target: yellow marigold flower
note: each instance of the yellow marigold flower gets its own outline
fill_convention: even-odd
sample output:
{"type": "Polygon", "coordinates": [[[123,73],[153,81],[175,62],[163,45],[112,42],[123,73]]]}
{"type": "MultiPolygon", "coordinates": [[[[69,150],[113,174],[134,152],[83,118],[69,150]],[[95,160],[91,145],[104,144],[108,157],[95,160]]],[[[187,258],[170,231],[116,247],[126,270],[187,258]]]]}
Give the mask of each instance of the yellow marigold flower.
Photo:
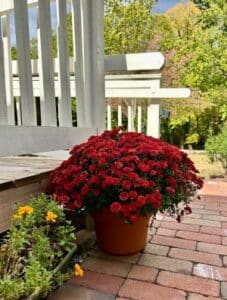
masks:
{"type": "Polygon", "coordinates": [[[12,219],[14,220],[21,219],[22,215],[17,214],[13,214],[12,219]]]}
{"type": "Polygon", "coordinates": [[[18,211],[18,215],[22,216],[23,215],[29,215],[33,213],[34,209],[30,206],[23,206],[19,207],[18,211]]]}
{"type": "Polygon", "coordinates": [[[84,272],[80,265],[76,263],[74,267],[74,272],[75,276],[79,276],[82,277],[84,274],[84,272]]]}
{"type": "Polygon", "coordinates": [[[46,216],[46,220],[49,221],[56,222],[57,216],[58,218],[57,214],[54,213],[50,211],[48,211],[46,216]]]}

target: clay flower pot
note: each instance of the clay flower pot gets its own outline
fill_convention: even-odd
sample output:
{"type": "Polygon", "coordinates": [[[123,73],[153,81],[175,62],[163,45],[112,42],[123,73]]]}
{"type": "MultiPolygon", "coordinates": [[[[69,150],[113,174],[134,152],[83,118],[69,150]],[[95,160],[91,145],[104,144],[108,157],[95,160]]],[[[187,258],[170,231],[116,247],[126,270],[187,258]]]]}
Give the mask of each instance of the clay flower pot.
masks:
{"type": "Polygon", "coordinates": [[[131,255],[139,252],[143,250],[146,244],[149,220],[151,216],[139,216],[138,220],[131,224],[125,223],[125,219],[117,215],[113,214],[107,209],[101,209],[93,214],[97,239],[97,243],[100,249],[108,253],[116,255],[131,255]]]}

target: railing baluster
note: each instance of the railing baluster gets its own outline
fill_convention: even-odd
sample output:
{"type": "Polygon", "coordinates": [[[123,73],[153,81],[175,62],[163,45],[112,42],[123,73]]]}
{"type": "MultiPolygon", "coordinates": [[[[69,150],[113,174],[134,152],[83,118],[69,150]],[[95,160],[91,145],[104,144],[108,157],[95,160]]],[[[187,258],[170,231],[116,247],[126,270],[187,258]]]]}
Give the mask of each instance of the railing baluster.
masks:
{"type": "Polygon", "coordinates": [[[131,100],[126,101],[128,102],[127,104],[128,118],[128,131],[132,131],[132,107],[131,100]]]}
{"type": "Polygon", "coordinates": [[[5,79],[4,60],[3,43],[1,25],[1,16],[0,19],[0,125],[6,125],[8,124],[7,107],[6,92],[5,79]]]}
{"type": "Polygon", "coordinates": [[[57,37],[58,57],[57,61],[58,67],[58,71],[59,93],[59,126],[70,127],[72,126],[71,96],[70,95],[69,70],[69,59],[67,45],[68,47],[67,32],[67,17],[66,4],[66,0],[56,0],[57,8],[57,37]]]}
{"type": "Polygon", "coordinates": [[[35,106],[35,102],[33,96],[32,76],[31,67],[30,55],[29,34],[28,15],[27,0],[14,0],[15,22],[16,38],[17,46],[18,66],[18,70],[20,81],[21,100],[22,120],[23,125],[36,125],[35,106]]]}
{"type": "Polygon", "coordinates": [[[122,100],[119,100],[118,105],[118,126],[122,126],[122,100]]]}
{"type": "Polygon", "coordinates": [[[137,112],[138,114],[137,118],[138,116],[137,123],[137,129],[138,133],[141,133],[142,131],[142,108],[140,104],[137,108],[137,112]]]}
{"type": "Polygon", "coordinates": [[[51,30],[50,9],[50,4],[49,0],[39,0],[38,5],[39,14],[38,15],[38,27],[37,31],[38,39],[38,44],[40,81],[40,92],[41,114],[41,121],[42,125],[47,126],[57,126],[56,107],[55,95],[54,84],[53,67],[52,44],[52,34],[51,30]]]}
{"type": "Polygon", "coordinates": [[[111,100],[108,100],[107,107],[107,129],[110,130],[111,130],[112,126],[111,122],[112,123],[111,108],[111,100]]]}
{"type": "Polygon", "coordinates": [[[8,124],[11,125],[15,125],[15,121],[14,100],[13,95],[12,74],[12,63],[11,54],[10,33],[10,26],[9,17],[8,15],[4,15],[3,17],[2,15],[2,22],[3,40],[4,58],[5,74],[6,94],[7,104],[8,120],[8,124]]]}
{"type": "Polygon", "coordinates": [[[1,16],[0,19],[0,125],[7,125],[8,123],[7,111],[6,96],[5,76],[4,62],[3,43],[2,39],[1,16]]]}
{"type": "Polygon", "coordinates": [[[104,61],[103,38],[104,0],[98,0],[94,1],[88,0],[72,0],[73,15],[74,49],[76,52],[76,72],[77,76],[76,81],[77,105],[79,114],[78,115],[78,126],[94,127],[99,129],[100,133],[104,129],[105,121],[105,98],[104,75],[104,61]]]}

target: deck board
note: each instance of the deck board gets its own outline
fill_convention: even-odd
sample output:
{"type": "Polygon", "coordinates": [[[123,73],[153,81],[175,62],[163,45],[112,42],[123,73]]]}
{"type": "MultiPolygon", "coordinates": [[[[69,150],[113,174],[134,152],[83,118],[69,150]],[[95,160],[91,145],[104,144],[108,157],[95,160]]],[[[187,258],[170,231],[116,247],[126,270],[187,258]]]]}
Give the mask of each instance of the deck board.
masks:
{"type": "Polygon", "coordinates": [[[0,190],[8,189],[10,187],[26,184],[31,180],[32,181],[39,178],[43,176],[46,177],[48,174],[50,172],[58,166],[64,160],[59,158],[58,159],[50,157],[37,157],[29,156],[27,157],[10,157],[0,158],[0,190]]]}

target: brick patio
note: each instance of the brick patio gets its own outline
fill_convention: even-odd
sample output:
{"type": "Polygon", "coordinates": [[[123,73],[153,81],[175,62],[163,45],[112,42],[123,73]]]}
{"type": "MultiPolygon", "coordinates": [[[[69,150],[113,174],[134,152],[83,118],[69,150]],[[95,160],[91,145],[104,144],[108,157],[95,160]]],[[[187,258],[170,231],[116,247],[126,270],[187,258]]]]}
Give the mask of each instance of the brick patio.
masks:
{"type": "Polygon", "coordinates": [[[54,293],[49,299],[54,300],[69,300],[73,299],[82,300],[110,300],[114,299],[121,300],[133,299],[138,300],[181,300],[185,299],[192,300],[202,300],[227,299],[227,183],[223,181],[213,180],[205,183],[204,187],[200,192],[201,199],[194,200],[191,206],[193,210],[192,214],[185,217],[181,224],[168,217],[159,215],[149,235],[147,245],[143,253],[125,257],[116,257],[104,254],[97,249],[91,250],[82,267],[86,270],[83,278],[72,278],[61,290],[54,293]]]}

